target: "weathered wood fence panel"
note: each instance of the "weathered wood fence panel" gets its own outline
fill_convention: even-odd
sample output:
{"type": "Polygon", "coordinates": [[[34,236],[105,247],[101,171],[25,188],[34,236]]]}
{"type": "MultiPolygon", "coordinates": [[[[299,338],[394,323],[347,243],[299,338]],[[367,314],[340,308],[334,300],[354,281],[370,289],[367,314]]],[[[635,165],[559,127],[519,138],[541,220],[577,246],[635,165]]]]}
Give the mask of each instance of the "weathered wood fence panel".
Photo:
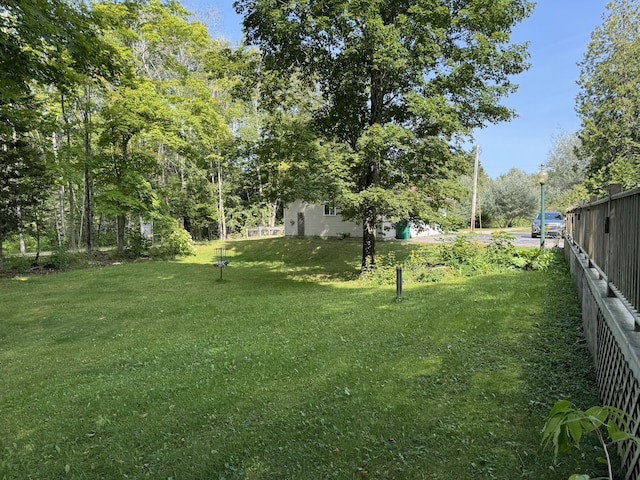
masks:
{"type": "Polygon", "coordinates": [[[627,301],[633,313],[637,315],[637,311],[640,306],[640,188],[622,193],[614,185],[608,198],[581,205],[567,212],[567,234],[602,272],[613,291],[627,301]]]}
{"type": "MultiPolygon", "coordinates": [[[[637,310],[640,303],[640,189],[624,192],[612,187],[608,198],[579,206],[570,211],[567,216],[567,236],[564,249],[577,289],[582,308],[583,326],[589,350],[594,360],[598,386],[603,404],[617,407],[629,414],[631,419],[630,429],[632,434],[640,437],[640,318],[637,310]]],[[[619,448],[626,480],[640,479],[640,448],[631,442],[626,442],[619,448]]]]}

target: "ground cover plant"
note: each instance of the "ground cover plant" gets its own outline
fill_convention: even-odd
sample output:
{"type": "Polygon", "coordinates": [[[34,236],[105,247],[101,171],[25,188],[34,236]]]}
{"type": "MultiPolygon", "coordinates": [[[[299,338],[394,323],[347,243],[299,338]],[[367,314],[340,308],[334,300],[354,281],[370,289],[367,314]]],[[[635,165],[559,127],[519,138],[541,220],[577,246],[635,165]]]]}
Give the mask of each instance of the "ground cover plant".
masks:
{"type": "MultiPolygon", "coordinates": [[[[582,337],[578,305],[566,268],[559,263],[546,270],[510,270],[474,276],[447,275],[435,282],[414,282],[405,286],[402,302],[395,299],[395,287],[359,279],[359,242],[349,240],[269,239],[226,242],[230,262],[221,281],[211,263],[221,242],[198,246],[196,255],[177,261],[142,261],[39,276],[0,278],[0,478],[308,479],[351,478],[402,479],[564,479],[576,471],[600,475],[595,442],[553,461],[553,452],[540,448],[541,432],[548,410],[562,397],[584,408],[598,403],[591,364],[582,337]]],[[[382,254],[408,258],[416,245],[387,241],[379,245],[382,254]]]]}

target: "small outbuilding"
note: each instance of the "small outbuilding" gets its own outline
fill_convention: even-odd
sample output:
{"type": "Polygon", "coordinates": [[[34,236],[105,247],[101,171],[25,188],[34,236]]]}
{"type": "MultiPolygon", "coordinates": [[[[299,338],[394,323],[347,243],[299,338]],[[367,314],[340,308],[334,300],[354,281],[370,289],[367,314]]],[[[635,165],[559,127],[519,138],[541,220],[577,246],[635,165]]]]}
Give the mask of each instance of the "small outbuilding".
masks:
{"type": "MultiPolygon", "coordinates": [[[[284,207],[284,222],[285,236],[301,236],[338,237],[343,238],[348,237],[361,238],[363,235],[361,223],[354,220],[346,220],[341,216],[339,207],[329,203],[321,204],[309,203],[301,200],[297,200],[284,207]]],[[[397,238],[396,226],[388,220],[383,220],[378,232],[378,238],[385,239],[392,239],[397,238]]],[[[441,233],[441,229],[428,227],[420,229],[412,225],[410,229],[410,236],[413,237],[437,234],[441,233]]]]}

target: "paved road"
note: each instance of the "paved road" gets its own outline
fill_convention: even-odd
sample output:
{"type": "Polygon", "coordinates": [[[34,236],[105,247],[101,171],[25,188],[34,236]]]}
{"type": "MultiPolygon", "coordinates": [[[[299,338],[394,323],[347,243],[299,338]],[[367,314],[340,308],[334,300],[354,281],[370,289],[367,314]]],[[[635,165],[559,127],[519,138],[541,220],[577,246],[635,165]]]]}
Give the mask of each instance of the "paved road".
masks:
{"type": "MultiPolygon", "coordinates": [[[[540,238],[531,238],[530,233],[514,232],[508,232],[515,237],[513,243],[516,246],[540,246],[540,238]]],[[[444,240],[450,240],[455,238],[455,235],[437,235],[426,237],[415,237],[410,240],[414,242],[438,243],[444,240]]],[[[563,238],[547,238],[545,244],[547,248],[558,246],[561,248],[563,247],[563,238]]],[[[489,243],[492,237],[491,233],[484,232],[473,235],[484,243],[489,243]]]]}

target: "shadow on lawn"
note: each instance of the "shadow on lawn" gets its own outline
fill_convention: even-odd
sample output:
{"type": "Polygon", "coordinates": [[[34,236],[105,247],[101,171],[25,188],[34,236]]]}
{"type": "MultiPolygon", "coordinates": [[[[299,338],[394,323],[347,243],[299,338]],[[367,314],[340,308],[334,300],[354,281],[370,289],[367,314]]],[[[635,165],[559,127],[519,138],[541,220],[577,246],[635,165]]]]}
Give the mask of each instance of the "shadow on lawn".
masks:
{"type": "MultiPolygon", "coordinates": [[[[316,279],[353,280],[359,276],[362,245],[360,239],[306,238],[280,238],[229,242],[225,244],[229,253],[232,264],[242,265],[269,270],[275,270],[296,275],[312,276],[316,279]]],[[[415,245],[391,241],[378,242],[377,251],[381,257],[390,250],[397,252],[399,261],[408,256],[415,245]]]]}

